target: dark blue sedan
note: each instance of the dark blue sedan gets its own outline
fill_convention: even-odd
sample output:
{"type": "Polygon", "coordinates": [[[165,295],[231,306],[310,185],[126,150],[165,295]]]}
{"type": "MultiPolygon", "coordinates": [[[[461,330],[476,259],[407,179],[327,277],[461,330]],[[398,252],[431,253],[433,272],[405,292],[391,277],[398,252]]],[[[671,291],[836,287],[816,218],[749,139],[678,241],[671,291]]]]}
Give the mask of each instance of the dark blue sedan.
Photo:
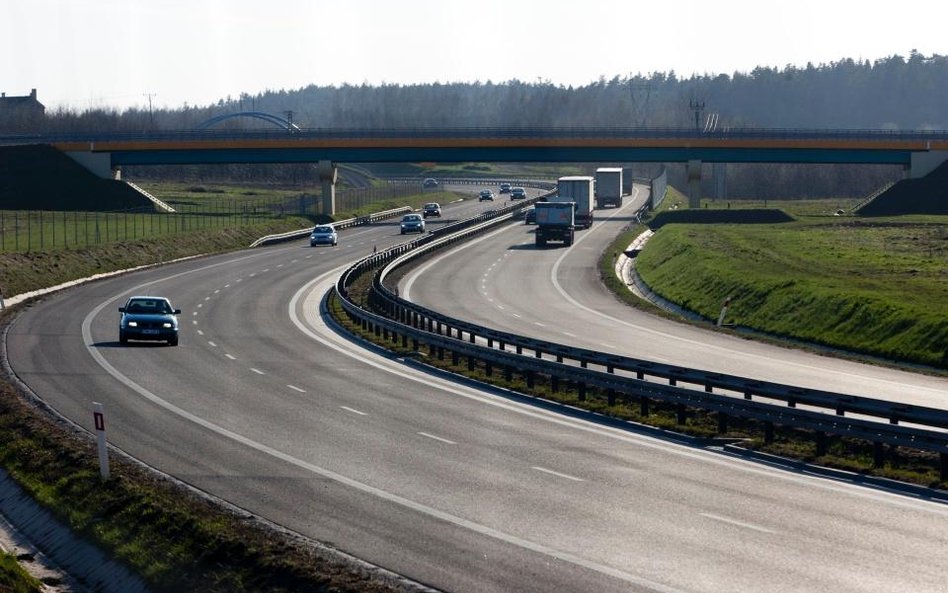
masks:
{"type": "Polygon", "coordinates": [[[180,309],[174,309],[167,298],[152,296],[131,296],[124,306],[118,309],[121,314],[119,332],[119,343],[126,344],[131,340],[164,341],[171,346],[178,346],[178,340],[179,324],[176,316],[181,313],[180,309]]]}

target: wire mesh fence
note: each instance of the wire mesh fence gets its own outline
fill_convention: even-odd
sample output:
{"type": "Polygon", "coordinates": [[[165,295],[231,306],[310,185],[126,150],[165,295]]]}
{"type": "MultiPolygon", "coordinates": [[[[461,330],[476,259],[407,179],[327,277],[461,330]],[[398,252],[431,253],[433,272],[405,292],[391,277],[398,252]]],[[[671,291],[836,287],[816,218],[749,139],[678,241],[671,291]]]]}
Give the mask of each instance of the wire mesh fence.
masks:
{"type": "MultiPolygon", "coordinates": [[[[151,207],[108,212],[85,211],[13,210],[0,210],[0,252],[12,253],[88,247],[113,242],[132,241],[202,231],[260,224],[292,216],[312,219],[324,214],[322,196],[317,192],[277,198],[209,198],[168,200],[175,212],[159,211],[151,207]]],[[[395,184],[387,184],[364,188],[347,188],[336,192],[336,212],[354,212],[378,203],[419,193],[418,188],[395,184]]]]}

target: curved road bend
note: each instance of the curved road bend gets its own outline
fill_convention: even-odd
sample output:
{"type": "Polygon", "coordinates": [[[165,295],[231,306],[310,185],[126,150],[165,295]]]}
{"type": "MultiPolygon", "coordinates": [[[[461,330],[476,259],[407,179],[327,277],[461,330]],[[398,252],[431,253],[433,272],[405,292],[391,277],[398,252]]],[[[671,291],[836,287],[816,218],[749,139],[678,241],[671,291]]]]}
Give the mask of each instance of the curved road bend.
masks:
{"type": "Polygon", "coordinates": [[[702,328],[672,322],[624,305],[609,292],[598,278],[597,258],[624,226],[648,194],[645,187],[635,186],[636,194],[620,209],[598,210],[592,229],[579,231],[574,245],[568,250],[556,244],[539,250],[534,246],[533,225],[514,224],[426,261],[401,280],[401,295],[419,304],[478,324],[553,341],[665,363],[814,388],[948,409],[948,379],[852,362],[738,338],[702,328]]]}
{"type": "Polygon", "coordinates": [[[317,305],[344,265],[378,244],[400,240],[394,224],[344,231],[338,248],[309,249],[304,242],[180,263],[81,286],[41,301],[24,312],[6,335],[11,365],[24,382],[60,412],[91,429],[91,401],[105,403],[110,441],[139,459],[240,507],[418,581],[449,591],[814,591],[941,591],[948,564],[948,510],[944,506],[781,471],[549,413],[474,386],[461,385],[361,348],[325,327],[317,305]],[[144,292],[165,293],[183,310],[181,346],[117,345],[117,307],[128,294],[144,292]]]}

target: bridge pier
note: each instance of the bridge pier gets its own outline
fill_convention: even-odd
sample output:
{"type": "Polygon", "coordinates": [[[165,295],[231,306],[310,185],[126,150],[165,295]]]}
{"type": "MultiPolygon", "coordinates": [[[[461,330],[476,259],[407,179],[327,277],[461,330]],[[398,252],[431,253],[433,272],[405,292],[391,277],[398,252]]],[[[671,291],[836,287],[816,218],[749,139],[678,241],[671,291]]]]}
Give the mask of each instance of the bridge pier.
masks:
{"type": "Polygon", "coordinates": [[[336,211],[335,204],[335,183],[337,179],[337,169],[334,163],[330,161],[320,161],[316,163],[319,178],[321,182],[322,204],[322,212],[326,215],[334,215],[336,211]]]}
{"type": "Polygon", "coordinates": [[[689,202],[689,208],[700,208],[701,192],[700,188],[702,161],[698,160],[688,160],[686,167],[686,171],[688,180],[689,202]]]}
{"type": "Polygon", "coordinates": [[[928,151],[924,152],[911,152],[910,166],[908,172],[908,178],[914,179],[924,177],[945,162],[948,161],[948,151],[928,151]]]}
{"type": "Polygon", "coordinates": [[[121,180],[121,168],[119,165],[113,166],[111,160],[111,153],[105,152],[77,151],[65,151],[64,154],[101,179],[106,179],[121,180]]]}

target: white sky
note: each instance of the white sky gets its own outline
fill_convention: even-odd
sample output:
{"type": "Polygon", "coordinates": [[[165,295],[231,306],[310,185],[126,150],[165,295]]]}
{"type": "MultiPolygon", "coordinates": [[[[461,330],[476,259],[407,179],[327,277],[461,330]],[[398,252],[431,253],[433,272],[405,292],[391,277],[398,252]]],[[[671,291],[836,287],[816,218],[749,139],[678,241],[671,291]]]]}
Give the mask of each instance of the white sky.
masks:
{"type": "Polygon", "coordinates": [[[682,78],[692,74],[748,72],[758,65],[774,67],[826,63],[846,58],[875,60],[897,54],[907,57],[913,48],[925,55],[948,55],[948,1],[925,0],[903,3],[875,0],[797,0],[793,2],[726,0],[333,0],[0,0],[0,90],[11,96],[27,95],[35,87],[40,101],[50,109],[147,107],[149,94],[155,107],[201,106],[232,96],[315,85],[494,81],[549,81],[555,84],[584,85],[600,78],[673,70],[682,78]]]}

